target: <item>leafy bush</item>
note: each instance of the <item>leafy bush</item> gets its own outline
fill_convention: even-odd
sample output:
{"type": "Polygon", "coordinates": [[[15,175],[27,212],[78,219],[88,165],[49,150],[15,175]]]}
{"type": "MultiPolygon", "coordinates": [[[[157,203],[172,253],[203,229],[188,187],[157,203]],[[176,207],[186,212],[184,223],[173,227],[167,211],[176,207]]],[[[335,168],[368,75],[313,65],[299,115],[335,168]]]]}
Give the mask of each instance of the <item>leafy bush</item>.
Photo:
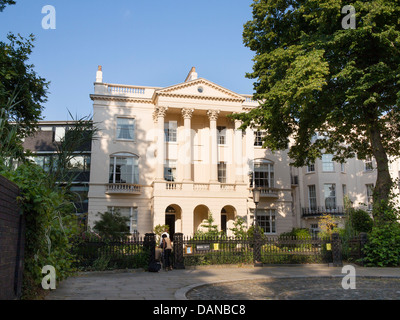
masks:
{"type": "Polygon", "coordinates": [[[69,238],[77,234],[78,228],[75,215],[70,213],[73,212],[72,205],[66,199],[66,191],[62,188],[54,188],[49,181],[47,173],[40,167],[30,162],[25,162],[13,171],[5,170],[0,172],[4,176],[11,181],[18,185],[20,192],[19,202],[26,220],[25,246],[23,288],[23,298],[28,299],[35,298],[36,293],[40,292],[42,277],[41,269],[47,265],[55,266],[57,281],[63,280],[74,271],[73,265],[74,257],[70,252],[71,246],[69,238]]]}
{"type": "Polygon", "coordinates": [[[376,266],[380,267],[399,266],[400,259],[400,224],[397,222],[382,222],[374,225],[368,236],[368,241],[364,248],[365,262],[367,266],[376,266]]]}
{"type": "Polygon", "coordinates": [[[367,233],[371,231],[373,226],[373,220],[370,216],[369,213],[361,209],[352,209],[350,210],[349,211],[349,218],[352,226],[355,232],[359,233],[361,232],[365,232],[367,233]]]}
{"type": "Polygon", "coordinates": [[[129,222],[129,218],[121,215],[119,211],[114,212],[114,213],[106,211],[107,212],[97,214],[100,215],[100,220],[96,221],[93,228],[102,238],[115,240],[118,239],[122,239],[126,237],[129,233],[129,227],[127,223],[129,222]]]}

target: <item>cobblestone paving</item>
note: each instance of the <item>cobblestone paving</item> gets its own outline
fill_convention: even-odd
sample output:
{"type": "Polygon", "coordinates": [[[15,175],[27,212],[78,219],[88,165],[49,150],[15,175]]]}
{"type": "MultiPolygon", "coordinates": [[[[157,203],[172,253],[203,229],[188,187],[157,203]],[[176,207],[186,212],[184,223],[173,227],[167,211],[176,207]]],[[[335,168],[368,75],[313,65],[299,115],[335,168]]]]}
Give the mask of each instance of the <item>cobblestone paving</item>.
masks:
{"type": "Polygon", "coordinates": [[[350,289],[346,290],[342,288],[342,283],[343,277],[324,277],[312,278],[274,278],[259,280],[253,280],[219,283],[198,287],[191,290],[186,295],[189,300],[400,300],[400,278],[382,278],[360,277],[356,277],[356,289],[350,289]]]}

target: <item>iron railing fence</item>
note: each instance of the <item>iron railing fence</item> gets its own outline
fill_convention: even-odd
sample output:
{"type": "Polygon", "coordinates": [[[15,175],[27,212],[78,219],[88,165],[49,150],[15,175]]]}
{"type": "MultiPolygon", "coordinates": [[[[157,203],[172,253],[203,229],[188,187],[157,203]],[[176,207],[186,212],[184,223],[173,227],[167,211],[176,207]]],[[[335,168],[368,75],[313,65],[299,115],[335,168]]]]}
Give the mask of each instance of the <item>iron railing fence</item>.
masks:
{"type": "Polygon", "coordinates": [[[85,239],[74,239],[72,242],[72,252],[76,258],[75,264],[78,269],[89,270],[125,269],[145,268],[148,264],[149,250],[144,245],[144,237],[136,237],[131,239],[115,240],[108,240],[95,238],[85,239]]]}

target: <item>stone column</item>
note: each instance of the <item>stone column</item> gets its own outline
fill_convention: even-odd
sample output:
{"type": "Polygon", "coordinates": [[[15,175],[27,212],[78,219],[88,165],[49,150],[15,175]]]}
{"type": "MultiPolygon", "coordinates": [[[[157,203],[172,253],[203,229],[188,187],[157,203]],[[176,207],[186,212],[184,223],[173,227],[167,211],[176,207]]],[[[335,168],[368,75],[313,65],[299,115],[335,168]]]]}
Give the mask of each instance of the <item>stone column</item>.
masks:
{"type": "Polygon", "coordinates": [[[183,108],[182,111],[182,115],[184,119],[184,145],[183,147],[184,151],[183,155],[184,159],[178,159],[184,166],[184,170],[183,181],[192,181],[192,161],[193,163],[192,154],[193,150],[192,149],[192,143],[191,124],[191,120],[194,110],[194,109],[183,108]]]}
{"type": "Polygon", "coordinates": [[[210,137],[211,141],[210,146],[210,183],[213,183],[218,182],[218,155],[217,132],[217,121],[219,114],[220,110],[209,110],[207,113],[208,116],[210,121],[210,137]]]}
{"type": "Polygon", "coordinates": [[[156,111],[157,123],[157,161],[156,180],[161,181],[159,180],[164,180],[164,172],[165,150],[164,127],[164,123],[165,117],[168,107],[157,107],[155,111],[156,111]]]}
{"type": "Polygon", "coordinates": [[[234,142],[235,140],[234,149],[234,161],[235,169],[236,183],[243,183],[244,181],[243,170],[244,170],[243,165],[243,141],[242,132],[239,128],[242,124],[243,123],[239,120],[235,120],[235,129],[234,142]]]}

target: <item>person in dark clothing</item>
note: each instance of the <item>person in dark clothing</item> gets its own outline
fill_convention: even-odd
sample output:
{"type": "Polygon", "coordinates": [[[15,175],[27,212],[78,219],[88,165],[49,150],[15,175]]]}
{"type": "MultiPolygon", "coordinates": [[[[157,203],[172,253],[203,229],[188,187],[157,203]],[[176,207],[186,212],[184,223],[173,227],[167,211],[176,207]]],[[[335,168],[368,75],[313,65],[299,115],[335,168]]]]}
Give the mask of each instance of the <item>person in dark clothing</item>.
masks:
{"type": "Polygon", "coordinates": [[[172,267],[170,262],[170,258],[172,250],[172,246],[170,238],[166,235],[168,234],[163,234],[162,237],[162,245],[164,260],[164,266],[163,266],[166,271],[168,270],[172,270],[172,267]]]}

